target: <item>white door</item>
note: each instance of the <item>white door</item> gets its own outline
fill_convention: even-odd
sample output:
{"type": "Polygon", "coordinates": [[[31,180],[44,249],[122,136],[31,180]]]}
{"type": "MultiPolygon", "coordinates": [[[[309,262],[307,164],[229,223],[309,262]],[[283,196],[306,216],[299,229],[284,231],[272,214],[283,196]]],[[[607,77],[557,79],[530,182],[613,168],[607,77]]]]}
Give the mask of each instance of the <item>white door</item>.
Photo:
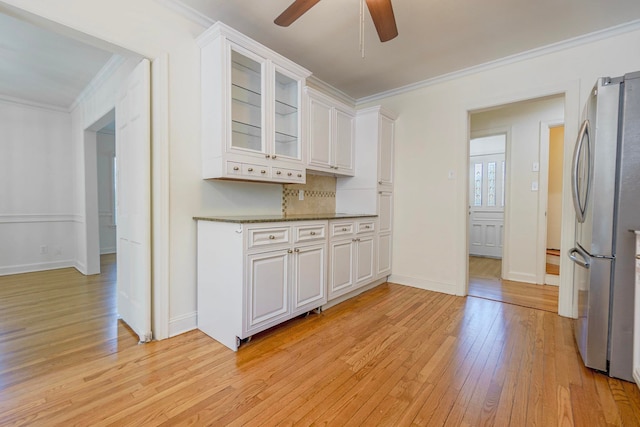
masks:
{"type": "Polygon", "coordinates": [[[504,186],[506,173],[505,168],[505,153],[470,156],[470,214],[469,255],[502,258],[504,220],[504,209],[505,197],[504,186]]]}
{"type": "Polygon", "coordinates": [[[117,207],[117,305],[120,318],[130,326],[139,337],[141,342],[146,342],[152,339],[151,324],[151,257],[150,231],[151,227],[150,214],[150,62],[144,58],[128,78],[118,95],[116,109],[117,207]]]}
{"type": "Polygon", "coordinates": [[[330,242],[330,264],[329,289],[328,293],[330,298],[336,297],[352,290],[354,285],[353,276],[354,243],[352,239],[330,242]]]}
{"type": "Polygon", "coordinates": [[[308,160],[309,164],[324,167],[330,167],[332,154],[331,149],[331,128],[332,110],[331,106],[318,100],[309,95],[309,141],[308,146],[309,153],[308,160]]]}
{"type": "Polygon", "coordinates": [[[289,273],[289,263],[290,255],[286,249],[264,253],[248,255],[248,285],[246,302],[247,324],[246,331],[250,332],[267,324],[277,324],[279,319],[286,317],[289,313],[288,291],[289,273]]]}
{"type": "Polygon", "coordinates": [[[357,286],[365,284],[371,281],[374,275],[374,238],[372,234],[371,236],[357,238],[355,243],[356,247],[356,260],[355,264],[356,268],[356,273],[355,281],[357,286]]]}
{"type": "Polygon", "coordinates": [[[383,115],[380,119],[379,130],[380,134],[379,147],[378,176],[379,184],[384,185],[392,185],[393,183],[394,135],[394,122],[383,115]]]}
{"type": "Polygon", "coordinates": [[[335,155],[334,164],[343,172],[353,172],[353,157],[355,126],[355,120],[353,115],[336,107],[335,112],[335,155]]]}
{"type": "Polygon", "coordinates": [[[294,266],[295,270],[294,280],[293,311],[306,311],[316,308],[326,302],[326,244],[317,245],[299,248],[295,248],[295,262],[294,266]]]}

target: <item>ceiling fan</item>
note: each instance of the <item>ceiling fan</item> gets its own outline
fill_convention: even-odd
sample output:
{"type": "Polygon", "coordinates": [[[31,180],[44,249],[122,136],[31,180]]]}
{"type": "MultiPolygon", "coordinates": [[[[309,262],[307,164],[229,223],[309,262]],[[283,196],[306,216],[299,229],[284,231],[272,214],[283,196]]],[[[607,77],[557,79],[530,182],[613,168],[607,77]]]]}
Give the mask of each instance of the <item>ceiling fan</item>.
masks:
{"type": "MultiPolygon", "coordinates": [[[[365,0],[381,42],[385,42],[394,38],[398,35],[398,32],[392,7],[391,0],[365,0]]],[[[292,4],[274,20],[274,23],[280,26],[288,26],[299,18],[321,0],[295,0],[292,4]]]]}

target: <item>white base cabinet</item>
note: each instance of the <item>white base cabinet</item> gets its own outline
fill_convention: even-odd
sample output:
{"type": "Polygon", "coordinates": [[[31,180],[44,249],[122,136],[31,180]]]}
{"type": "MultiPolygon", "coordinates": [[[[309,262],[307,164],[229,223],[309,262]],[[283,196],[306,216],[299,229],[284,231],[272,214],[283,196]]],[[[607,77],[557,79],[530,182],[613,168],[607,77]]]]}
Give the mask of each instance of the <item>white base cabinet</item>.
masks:
{"type": "Polygon", "coordinates": [[[346,221],[338,220],[329,222],[330,238],[329,282],[328,299],[330,300],[348,293],[370,283],[376,279],[375,253],[376,221],[371,219],[364,220],[346,221]]]}
{"type": "Polygon", "coordinates": [[[320,307],[327,302],[327,259],[327,221],[244,224],[198,220],[197,274],[198,328],[234,351],[238,348],[240,341],[257,333],[303,313],[320,307]]]}

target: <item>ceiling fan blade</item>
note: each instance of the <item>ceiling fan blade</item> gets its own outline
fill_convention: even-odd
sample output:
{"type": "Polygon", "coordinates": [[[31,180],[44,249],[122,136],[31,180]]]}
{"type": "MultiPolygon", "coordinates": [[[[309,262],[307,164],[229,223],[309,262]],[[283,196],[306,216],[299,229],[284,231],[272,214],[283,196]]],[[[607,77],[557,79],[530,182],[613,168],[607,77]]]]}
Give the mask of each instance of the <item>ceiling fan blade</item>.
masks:
{"type": "Polygon", "coordinates": [[[300,17],[313,6],[321,0],[295,0],[290,6],[277,17],[274,21],[275,24],[286,27],[290,25],[300,17]]]}
{"type": "Polygon", "coordinates": [[[367,5],[381,42],[385,42],[394,38],[398,35],[398,32],[392,7],[391,0],[366,0],[367,5]]]}

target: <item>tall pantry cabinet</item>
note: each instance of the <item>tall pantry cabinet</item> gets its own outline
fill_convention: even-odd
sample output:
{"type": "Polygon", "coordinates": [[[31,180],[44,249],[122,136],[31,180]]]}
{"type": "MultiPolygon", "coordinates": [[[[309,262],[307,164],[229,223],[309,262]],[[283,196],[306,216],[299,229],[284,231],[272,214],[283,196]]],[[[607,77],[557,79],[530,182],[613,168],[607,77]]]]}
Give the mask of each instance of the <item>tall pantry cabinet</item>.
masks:
{"type": "Polygon", "coordinates": [[[336,211],[346,213],[369,213],[378,215],[378,232],[376,236],[376,279],[391,275],[391,266],[393,223],[394,153],[394,131],[396,115],[378,106],[358,111],[356,117],[356,147],[357,159],[354,177],[337,179],[336,196],[336,211]]]}

